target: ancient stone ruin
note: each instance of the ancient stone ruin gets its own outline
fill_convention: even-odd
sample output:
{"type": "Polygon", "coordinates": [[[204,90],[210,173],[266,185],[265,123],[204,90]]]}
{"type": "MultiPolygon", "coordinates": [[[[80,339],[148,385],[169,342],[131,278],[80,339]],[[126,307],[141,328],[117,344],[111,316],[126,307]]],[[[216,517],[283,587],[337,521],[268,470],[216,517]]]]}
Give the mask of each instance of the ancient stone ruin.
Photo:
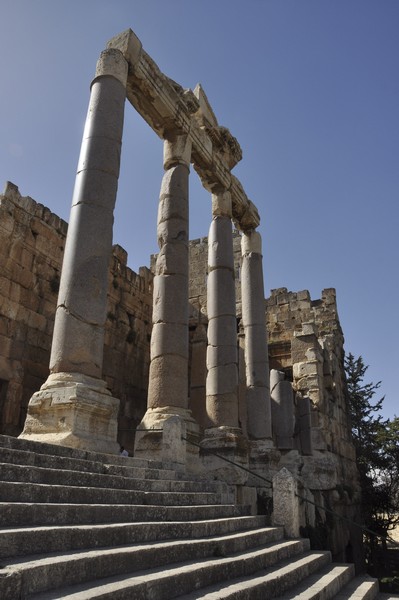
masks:
{"type": "MultiPolygon", "coordinates": [[[[25,439],[116,455],[121,442],[134,456],[160,460],[193,477],[221,479],[233,487],[237,504],[251,504],[254,511],[271,512],[273,478],[283,508],[294,484],[298,494],[290,503],[292,535],[324,536],[335,557],[345,559],[360,535],[342,521],[328,519],[325,508],[347,517],[357,516],[359,491],[347,410],[343,366],[343,342],[334,289],[323,290],[321,300],[311,300],[308,291],[274,290],[265,301],[258,211],[231,170],[241,158],[240,145],[227,129],[219,125],[202,86],[186,90],[160,72],[131,29],[112,39],[97,63],[81,150],[69,225],[30,198],[21,196],[16,185],[8,183],[0,200],[0,314],[0,432],[25,439]],[[160,194],[157,231],[160,250],[149,268],[134,274],[128,267],[126,251],[112,244],[113,211],[116,199],[125,101],[126,97],[162,140],[164,147],[164,174],[160,194]],[[191,164],[211,196],[212,216],[208,237],[190,242],[188,190],[191,164]]],[[[289,511],[275,508],[273,518],[278,525],[289,511]]]]}

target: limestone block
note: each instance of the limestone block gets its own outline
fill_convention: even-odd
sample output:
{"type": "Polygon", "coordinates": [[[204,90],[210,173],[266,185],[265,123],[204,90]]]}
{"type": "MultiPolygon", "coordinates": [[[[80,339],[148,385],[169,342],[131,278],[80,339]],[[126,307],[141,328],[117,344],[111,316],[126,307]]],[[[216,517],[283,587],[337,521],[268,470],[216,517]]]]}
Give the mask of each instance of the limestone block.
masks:
{"type": "Polygon", "coordinates": [[[178,355],[187,358],[188,356],[188,330],[187,326],[183,324],[159,323],[155,323],[152,328],[151,341],[151,360],[157,357],[165,354],[178,355]]]}
{"type": "Polygon", "coordinates": [[[319,368],[319,363],[316,359],[312,361],[310,360],[306,362],[294,363],[293,366],[293,375],[295,379],[299,379],[306,376],[311,375],[317,375],[319,368]]]}
{"type": "MultiPolygon", "coordinates": [[[[221,192],[213,193],[212,196],[212,213],[214,217],[227,217],[231,218],[232,214],[232,200],[230,192],[226,190],[221,192]]],[[[211,240],[211,235],[209,237],[211,240]]]]}
{"type": "Polygon", "coordinates": [[[188,320],[188,277],[181,275],[176,275],[158,276],[154,276],[153,289],[153,323],[174,323],[187,324],[188,320]],[[181,292],[187,289],[187,295],[181,292]]]}
{"type": "Polygon", "coordinates": [[[153,359],[150,366],[149,384],[148,399],[149,407],[154,408],[168,406],[174,406],[187,407],[188,395],[188,372],[187,359],[176,355],[164,355],[164,356],[153,359]]]}
{"type": "Polygon", "coordinates": [[[284,533],[287,538],[294,538],[299,537],[300,531],[300,521],[299,500],[297,496],[298,490],[298,485],[295,479],[287,469],[283,467],[273,478],[273,507],[272,522],[273,526],[280,526],[284,527],[284,533]]]}
{"type": "Polygon", "coordinates": [[[265,304],[264,297],[263,276],[262,269],[263,259],[261,254],[253,253],[252,254],[243,256],[242,263],[241,277],[243,294],[247,292],[248,296],[246,296],[248,299],[247,303],[250,307],[253,303],[256,308],[259,304],[264,310],[265,304]],[[253,290],[253,299],[250,294],[251,290],[253,290]]]}
{"type": "Polygon", "coordinates": [[[262,324],[256,324],[245,327],[246,349],[246,362],[249,364],[262,361],[266,363],[268,362],[267,351],[267,343],[265,326],[262,324]]]}
{"type": "Polygon", "coordinates": [[[163,221],[158,223],[157,230],[157,234],[158,244],[161,249],[167,242],[174,243],[178,242],[186,244],[188,243],[188,223],[184,219],[175,217],[177,218],[171,218],[167,221],[163,221]]]}
{"type": "Polygon", "coordinates": [[[12,234],[15,225],[15,221],[12,214],[13,208],[10,207],[10,212],[8,212],[4,198],[0,198],[0,210],[1,208],[0,217],[0,235],[8,236],[12,234]]]}
{"type": "Polygon", "coordinates": [[[213,426],[218,427],[222,426],[231,427],[238,427],[238,416],[237,395],[236,391],[228,393],[219,393],[218,395],[214,396],[207,392],[206,405],[207,414],[213,426]]]}
{"type": "Polygon", "coordinates": [[[161,186],[160,198],[158,206],[158,215],[157,222],[159,223],[177,218],[187,222],[189,217],[188,210],[188,182],[187,177],[183,178],[178,176],[176,172],[177,167],[169,169],[164,175],[161,186]]]}
{"type": "MultiPolygon", "coordinates": [[[[234,275],[231,270],[223,269],[217,269],[210,272],[208,276],[208,298],[207,303],[208,317],[209,321],[215,317],[230,315],[234,317],[235,320],[236,313],[234,289],[234,275]]],[[[236,330],[236,324],[233,329],[236,330]]]]}
{"type": "Polygon", "coordinates": [[[58,302],[84,321],[101,325],[105,323],[106,302],[106,296],[108,284],[108,268],[112,238],[112,213],[105,209],[97,208],[85,205],[72,207],[71,214],[70,234],[68,238],[65,253],[58,302]],[[74,251],[74,248],[79,248],[79,252],[74,251]]]}
{"type": "Polygon", "coordinates": [[[228,269],[233,269],[234,261],[232,239],[232,225],[230,217],[218,216],[220,217],[214,217],[210,226],[208,242],[208,262],[210,269],[219,268],[224,267],[228,269]]]}
{"type": "Polygon", "coordinates": [[[236,392],[238,381],[238,370],[236,364],[227,364],[225,365],[220,365],[214,368],[208,370],[206,383],[207,395],[226,394],[236,392]]]}
{"type": "Polygon", "coordinates": [[[163,244],[157,258],[156,267],[156,275],[170,275],[177,274],[187,276],[188,268],[188,248],[186,242],[168,243],[163,240],[163,244]]]}
{"type": "Polygon", "coordinates": [[[29,313],[28,324],[29,326],[42,332],[45,332],[47,324],[47,322],[44,316],[40,314],[30,311],[29,313]]]}
{"type": "Polygon", "coordinates": [[[304,465],[301,471],[301,477],[306,486],[313,490],[325,490],[334,489],[338,483],[337,476],[337,457],[331,453],[323,453],[322,456],[308,456],[304,457],[304,465]]]}
{"type": "Polygon", "coordinates": [[[327,445],[322,429],[319,427],[313,426],[311,430],[312,446],[313,449],[323,451],[327,449],[327,445]]]}
{"type": "Polygon", "coordinates": [[[248,363],[246,366],[246,382],[248,387],[254,387],[259,386],[268,390],[270,386],[269,381],[269,374],[268,363],[264,360],[262,361],[253,361],[250,366],[248,363]]]}
{"type": "Polygon", "coordinates": [[[302,454],[307,455],[312,455],[313,451],[312,439],[311,406],[310,398],[298,395],[296,399],[298,410],[298,416],[299,438],[302,454]]]}
{"type": "Polygon", "coordinates": [[[251,232],[245,232],[241,239],[241,250],[242,256],[244,256],[252,253],[262,255],[262,242],[261,235],[256,230],[251,232]]]}
{"type": "Polygon", "coordinates": [[[28,314],[27,309],[20,307],[18,303],[12,301],[0,295],[0,312],[2,316],[11,320],[15,320],[22,310],[23,315],[26,316],[26,321],[28,314]]]}
{"type": "Polygon", "coordinates": [[[111,396],[103,381],[76,373],[58,373],[50,376],[39,392],[32,397],[29,404],[24,430],[20,437],[37,441],[102,452],[116,454],[118,447],[116,442],[117,430],[117,418],[119,401],[111,396]]]}
{"type": "Polygon", "coordinates": [[[107,48],[115,48],[121,51],[123,55],[126,59],[132,68],[138,61],[140,57],[142,50],[142,44],[138,38],[131,29],[128,29],[123,32],[112,38],[107,44],[107,48]]]}
{"type": "Polygon", "coordinates": [[[101,374],[102,364],[93,362],[93,355],[102,358],[103,350],[103,329],[90,323],[86,323],[75,317],[63,308],[59,307],[57,311],[57,319],[54,329],[54,333],[50,363],[50,371],[55,372],[71,372],[84,373],[89,376],[101,378],[101,374]]]}
{"type": "Polygon", "coordinates": [[[225,366],[229,364],[237,365],[238,358],[237,349],[237,345],[231,346],[226,345],[222,345],[214,346],[208,345],[207,349],[206,358],[206,365],[209,370],[220,365],[225,366]]]}
{"type": "Polygon", "coordinates": [[[166,169],[162,179],[160,193],[160,207],[161,213],[158,213],[159,220],[164,220],[173,217],[179,217],[188,220],[189,213],[188,206],[189,184],[189,175],[187,167],[183,165],[177,164],[166,169]]]}
{"type": "Polygon", "coordinates": [[[177,416],[172,416],[163,422],[162,443],[162,457],[163,463],[166,463],[184,467],[186,462],[186,425],[184,420],[180,416],[176,415],[177,416]]]}
{"type": "Polygon", "coordinates": [[[32,288],[34,284],[34,277],[31,271],[27,269],[22,267],[13,261],[12,262],[9,258],[6,262],[5,267],[6,270],[12,273],[13,282],[17,283],[26,288],[32,288]]]}
{"type": "Polygon", "coordinates": [[[168,137],[164,142],[163,148],[164,168],[168,169],[178,163],[182,166],[186,166],[188,167],[191,161],[191,157],[192,141],[190,137],[186,135],[180,135],[175,132],[167,132],[168,137]]]}
{"type": "Polygon", "coordinates": [[[249,435],[251,439],[265,439],[271,437],[270,408],[270,404],[269,388],[257,385],[256,387],[248,387],[246,391],[247,409],[247,417],[248,421],[247,426],[249,435]],[[268,411],[266,407],[270,409],[268,411]]]}
{"type": "Polygon", "coordinates": [[[9,357],[11,356],[11,353],[12,341],[10,337],[3,335],[0,334],[0,345],[1,351],[4,356],[9,357]]]}
{"type": "MultiPolygon", "coordinates": [[[[121,143],[115,139],[111,128],[109,138],[101,135],[101,148],[96,148],[96,152],[89,152],[90,145],[93,144],[92,137],[87,134],[87,137],[83,139],[78,168],[78,173],[83,174],[84,171],[98,171],[108,175],[111,182],[114,178],[118,179],[120,161],[121,143]]],[[[107,127],[111,124],[106,119],[107,127]]],[[[108,177],[103,177],[103,180],[107,181],[108,177]]]]}
{"type": "Polygon", "coordinates": [[[106,76],[115,77],[125,88],[126,84],[128,71],[128,63],[121,51],[115,48],[108,48],[101,53],[98,61],[96,67],[95,77],[106,76]]]}
{"type": "Polygon", "coordinates": [[[234,332],[236,329],[236,318],[232,316],[220,316],[220,317],[209,320],[208,327],[208,343],[213,346],[217,346],[222,343],[226,341],[226,331],[231,331],[234,326],[234,332]]]}

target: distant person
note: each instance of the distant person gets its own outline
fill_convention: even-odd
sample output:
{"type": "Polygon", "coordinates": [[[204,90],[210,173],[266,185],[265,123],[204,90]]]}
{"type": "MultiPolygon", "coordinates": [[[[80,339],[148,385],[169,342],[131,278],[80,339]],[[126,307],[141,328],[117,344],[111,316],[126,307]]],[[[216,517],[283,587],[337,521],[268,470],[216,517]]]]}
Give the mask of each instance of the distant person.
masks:
{"type": "Polygon", "coordinates": [[[120,446],[120,453],[119,451],[120,456],[127,457],[129,456],[128,451],[123,447],[125,446],[120,446]]]}

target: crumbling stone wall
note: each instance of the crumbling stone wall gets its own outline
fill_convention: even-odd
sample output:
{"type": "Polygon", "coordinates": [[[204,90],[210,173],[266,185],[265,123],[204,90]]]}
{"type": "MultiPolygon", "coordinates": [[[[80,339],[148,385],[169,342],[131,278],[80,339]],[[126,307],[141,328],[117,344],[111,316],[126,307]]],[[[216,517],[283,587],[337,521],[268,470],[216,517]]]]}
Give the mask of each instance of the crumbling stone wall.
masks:
{"type": "MultiPolygon", "coordinates": [[[[54,319],[67,224],[47,208],[28,197],[23,197],[13,183],[7,183],[4,194],[0,196],[0,433],[18,435],[22,431],[29,399],[47,378],[54,319]]],[[[103,373],[111,392],[121,400],[119,415],[119,436],[121,443],[132,449],[134,431],[146,408],[146,393],[148,384],[149,350],[152,304],[152,274],[145,267],[137,274],[127,267],[127,253],[121,248],[115,245],[110,267],[103,373]]]]}

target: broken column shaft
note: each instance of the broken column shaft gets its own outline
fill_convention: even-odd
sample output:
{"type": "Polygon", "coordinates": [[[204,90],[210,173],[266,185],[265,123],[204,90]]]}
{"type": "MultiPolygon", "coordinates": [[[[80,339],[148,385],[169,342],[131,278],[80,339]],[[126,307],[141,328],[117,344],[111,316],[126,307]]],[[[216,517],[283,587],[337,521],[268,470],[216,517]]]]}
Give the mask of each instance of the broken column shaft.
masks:
{"type": "Polygon", "coordinates": [[[245,344],[247,416],[247,428],[250,439],[270,439],[272,434],[271,427],[271,415],[269,369],[266,321],[263,278],[261,238],[259,233],[253,231],[244,233],[241,240],[242,254],[241,289],[242,293],[242,317],[245,335],[245,344]]]}

